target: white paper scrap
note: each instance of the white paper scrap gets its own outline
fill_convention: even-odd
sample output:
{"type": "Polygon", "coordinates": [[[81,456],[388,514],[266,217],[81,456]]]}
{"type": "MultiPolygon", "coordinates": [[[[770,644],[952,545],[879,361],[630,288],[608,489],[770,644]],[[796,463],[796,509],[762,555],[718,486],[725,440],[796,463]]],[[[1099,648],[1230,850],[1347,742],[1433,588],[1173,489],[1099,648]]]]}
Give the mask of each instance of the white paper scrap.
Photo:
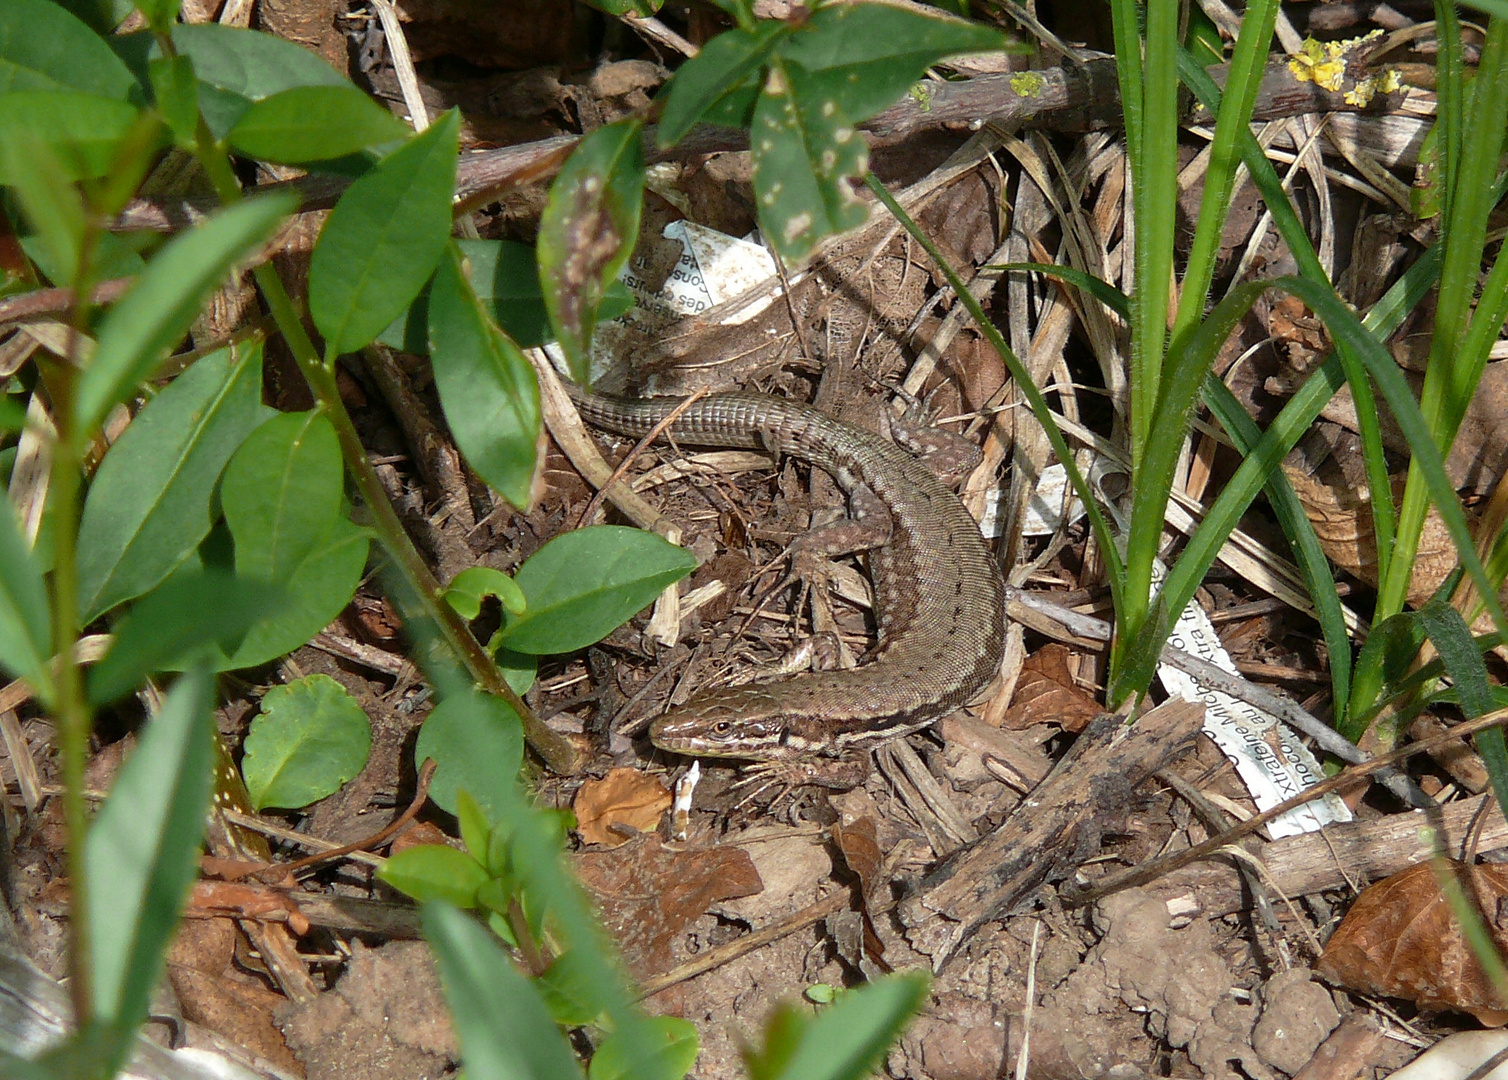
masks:
{"type": "MultiPolygon", "coordinates": [[[[694,316],[738,296],[777,273],[773,259],[765,247],[682,219],[665,226],[658,243],[672,245],[679,251],[674,268],[658,291],[650,289],[643,267],[653,260],[641,255],[630,261],[619,277],[634,295],[635,307],[617,319],[599,325],[593,344],[594,379],[624,354],[624,330],[653,333],[684,318],[694,316]]],[[[781,294],[776,287],[723,320],[723,325],[736,325],[753,318],[781,294]]]]}
{"type": "MultiPolygon", "coordinates": [[[[1299,794],[1324,778],[1322,769],[1310,751],[1284,723],[1252,705],[1201,684],[1198,679],[1167,664],[1159,664],[1158,673],[1168,694],[1206,703],[1207,711],[1203,729],[1231,761],[1261,811],[1299,794]]],[[[1214,627],[1197,602],[1190,602],[1174,625],[1169,644],[1236,675],[1237,668],[1217,636],[1214,627]]],[[[1353,820],[1350,810],[1339,797],[1332,793],[1276,818],[1266,827],[1273,839],[1317,830],[1330,823],[1353,820]]],[[[1160,587],[1164,576],[1161,565],[1154,566],[1154,588],[1160,587]]]]}

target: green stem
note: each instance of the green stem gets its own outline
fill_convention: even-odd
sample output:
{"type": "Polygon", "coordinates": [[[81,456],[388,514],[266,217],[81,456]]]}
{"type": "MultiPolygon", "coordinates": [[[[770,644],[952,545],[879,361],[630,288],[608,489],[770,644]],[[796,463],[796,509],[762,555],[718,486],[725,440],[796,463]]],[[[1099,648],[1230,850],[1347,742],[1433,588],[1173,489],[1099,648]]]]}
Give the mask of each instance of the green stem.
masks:
{"type": "MultiPolygon", "coordinates": [[[[476,681],[487,692],[505,700],[521,718],[526,741],[553,771],[567,775],[579,769],[579,754],[569,742],[543,724],[504,679],[496,664],[472,635],[464,620],[443,600],[443,590],[404,529],[385,492],[339,394],[332,362],[323,361],[308,335],[280,277],[270,263],[263,263],[252,271],[270,311],[314,395],[335,428],[347,467],[372,517],[371,524],[381,544],[447,642],[476,681]]],[[[223,202],[232,204],[243,196],[222,148],[217,145],[201,118],[197,154],[223,202]]]]}
{"type": "Polygon", "coordinates": [[[83,692],[82,676],[76,654],[78,634],[78,599],[76,550],[82,455],[64,417],[70,411],[65,402],[58,402],[58,437],[55,443],[49,483],[54,520],[52,585],[53,643],[56,660],[56,717],[59,738],[71,897],[69,927],[69,990],[78,1027],[84,1027],[93,1017],[90,928],[85,848],[88,824],[85,796],[85,771],[92,720],[83,692]]]}
{"type": "Polygon", "coordinates": [[[51,609],[55,688],[53,708],[58,733],[70,898],[68,965],[70,998],[78,1030],[93,1021],[92,936],[86,850],[89,819],[85,791],[85,775],[93,717],[85,693],[76,647],[80,632],[77,561],[77,544],[84,451],[89,432],[78,432],[73,411],[75,380],[82,366],[79,347],[87,327],[95,250],[105,227],[91,208],[81,243],[68,311],[67,362],[51,367],[51,377],[44,380],[54,403],[55,434],[49,478],[49,507],[53,515],[53,560],[51,609]]]}

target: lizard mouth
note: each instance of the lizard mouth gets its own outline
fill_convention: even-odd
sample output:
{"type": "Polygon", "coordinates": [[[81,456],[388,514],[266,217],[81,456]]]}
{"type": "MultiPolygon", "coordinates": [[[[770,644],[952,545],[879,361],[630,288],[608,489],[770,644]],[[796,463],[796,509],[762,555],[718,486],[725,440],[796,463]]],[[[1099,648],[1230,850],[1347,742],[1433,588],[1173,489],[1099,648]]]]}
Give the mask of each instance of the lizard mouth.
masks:
{"type": "Polygon", "coordinates": [[[650,741],[662,750],[685,755],[736,759],[757,760],[760,756],[746,747],[728,745],[736,740],[732,731],[726,733],[708,732],[709,725],[704,719],[667,714],[654,721],[649,730],[650,741]]]}

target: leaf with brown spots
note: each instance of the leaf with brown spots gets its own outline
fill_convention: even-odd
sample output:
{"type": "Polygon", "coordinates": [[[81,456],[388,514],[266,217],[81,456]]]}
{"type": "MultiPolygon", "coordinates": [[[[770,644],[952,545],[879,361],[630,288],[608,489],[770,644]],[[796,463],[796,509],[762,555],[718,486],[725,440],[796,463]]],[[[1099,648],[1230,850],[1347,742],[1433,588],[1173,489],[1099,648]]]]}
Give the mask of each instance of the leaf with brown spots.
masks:
{"type": "Polygon", "coordinates": [[[671,794],[661,781],[637,769],[616,768],[609,771],[601,781],[587,781],[578,792],[573,803],[580,835],[585,842],[613,847],[625,843],[637,833],[653,832],[671,803],[671,794]]]}
{"type": "Polygon", "coordinates": [[[540,225],[538,251],[540,278],[548,315],[576,382],[587,383],[589,350],[606,286],[618,276],[637,242],[645,177],[639,121],[622,121],[598,129],[581,141],[553,183],[540,225]]]}
{"type": "MultiPolygon", "coordinates": [[[[1425,1009],[1466,1011],[1487,1023],[1503,1023],[1508,1004],[1497,992],[1464,938],[1430,863],[1420,863],[1364,889],[1332,936],[1315,970],[1327,980],[1365,993],[1409,999],[1425,1009]]],[[[1490,865],[1467,866],[1449,859],[1441,862],[1482,914],[1500,956],[1508,952],[1508,869],[1490,865]]]]}

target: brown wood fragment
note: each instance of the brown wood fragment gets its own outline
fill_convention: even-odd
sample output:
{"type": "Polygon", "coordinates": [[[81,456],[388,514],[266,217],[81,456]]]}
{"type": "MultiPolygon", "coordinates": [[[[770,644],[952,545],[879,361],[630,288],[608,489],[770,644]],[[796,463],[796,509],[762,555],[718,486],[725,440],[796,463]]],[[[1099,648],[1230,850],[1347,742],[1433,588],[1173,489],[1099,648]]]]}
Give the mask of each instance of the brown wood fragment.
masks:
{"type": "Polygon", "coordinates": [[[1125,804],[1135,786],[1192,744],[1205,712],[1204,705],[1175,700],[1149,712],[1128,728],[1117,716],[1103,716],[1088,727],[1054,771],[995,832],[944,861],[924,883],[921,892],[900,905],[901,920],[914,931],[926,928],[925,934],[912,933],[914,945],[940,962],[980,925],[1014,907],[1044,883],[1064,877],[1098,840],[1096,824],[1125,804]]]}
{"type": "MultiPolygon", "coordinates": [[[[1264,867],[1264,881],[1290,899],[1332,888],[1349,888],[1395,873],[1433,854],[1438,848],[1458,855],[1463,840],[1486,797],[1480,796],[1454,802],[1435,810],[1417,810],[1373,820],[1330,824],[1324,830],[1265,843],[1249,850],[1264,867]]],[[[1246,910],[1251,902],[1232,863],[1224,856],[1171,873],[1152,886],[1160,897],[1197,892],[1202,909],[1212,916],[1246,910]]],[[[1494,808],[1488,808],[1478,840],[1478,851],[1485,853],[1508,846],[1508,821],[1494,808]]]]}

